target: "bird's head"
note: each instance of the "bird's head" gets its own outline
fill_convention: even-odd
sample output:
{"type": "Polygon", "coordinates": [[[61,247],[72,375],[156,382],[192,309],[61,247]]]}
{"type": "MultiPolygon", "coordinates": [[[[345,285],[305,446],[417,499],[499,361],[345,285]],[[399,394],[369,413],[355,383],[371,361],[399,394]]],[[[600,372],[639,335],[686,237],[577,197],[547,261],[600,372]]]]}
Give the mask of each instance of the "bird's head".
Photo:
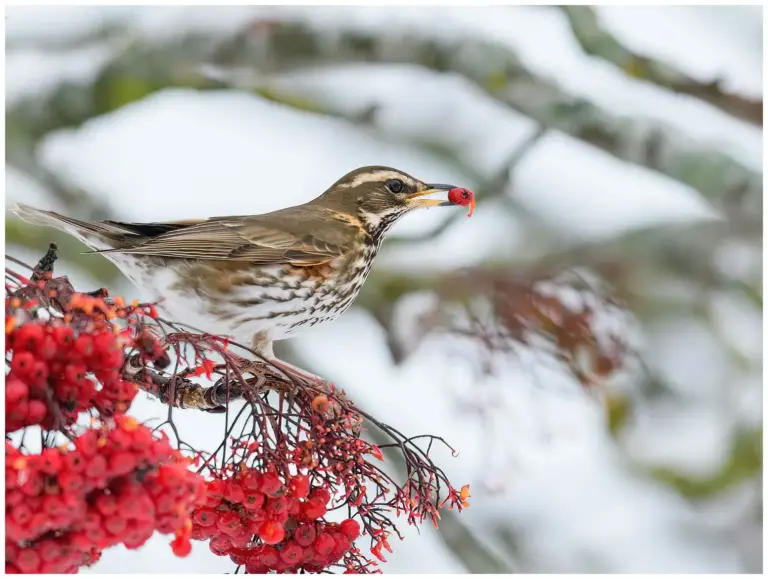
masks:
{"type": "Polygon", "coordinates": [[[377,237],[383,234],[402,216],[415,209],[442,206],[454,206],[459,204],[448,200],[448,192],[456,187],[452,185],[439,183],[425,183],[402,171],[393,168],[380,166],[369,166],[354,170],[337,181],[322,195],[315,202],[331,209],[358,218],[370,235],[377,237]]]}

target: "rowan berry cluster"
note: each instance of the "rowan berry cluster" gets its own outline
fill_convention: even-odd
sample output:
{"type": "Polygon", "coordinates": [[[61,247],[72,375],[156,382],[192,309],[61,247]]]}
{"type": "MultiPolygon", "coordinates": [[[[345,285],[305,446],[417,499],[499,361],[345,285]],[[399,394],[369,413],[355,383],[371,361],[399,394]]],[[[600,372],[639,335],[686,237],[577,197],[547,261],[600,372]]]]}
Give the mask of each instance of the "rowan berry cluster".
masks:
{"type": "Polygon", "coordinates": [[[130,550],[140,547],[156,532],[177,534],[171,546],[178,556],[190,553],[191,513],[194,507],[204,499],[205,485],[203,478],[188,470],[189,460],[172,448],[166,439],[155,437],[149,429],[129,417],[119,415],[110,427],[89,430],[74,440],[74,449],[46,448],[39,454],[27,456],[6,442],[6,573],[68,573],[95,562],[104,549],[121,543],[130,550]]]}
{"type": "Polygon", "coordinates": [[[234,477],[226,479],[215,479],[207,483],[206,503],[193,512],[192,539],[210,539],[209,548],[215,555],[228,556],[236,565],[243,565],[248,573],[285,572],[318,572],[338,562],[354,548],[353,543],[360,533],[360,524],[351,518],[338,523],[327,522],[323,519],[331,501],[331,493],[325,488],[311,486],[309,477],[305,474],[287,475],[283,481],[275,472],[264,472],[251,468],[241,468],[234,477]]]}
{"type": "MultiPolygon", "coordinates": [[[[175,535],[171,543],[174,554],[183,557],[191,552],[191,540],[208,540],[212,553],[227,557],[250,573],[281,572],[319,572],[340,567],[353,574],[376,571],[378,566],[354,545],[363,530],[370,539],[370,553],[383,562],[382,548],[392,552],[387,539],[398,531],[389,513],[404,514],[412,525],[429,518],[437,525],[439,506],[467,507],[468,487],[457,492],[429,456],[433,436],[408,438],[358,409],[331,385],[313,385],[284,392],[279,377],[264,375],[255,383],[232,371],[242,360],[231,352],[227,339],[185,332],[158,317],[152,306],[141,306],[75,292],[65,277],[53,278],[49,269],[56,254],[53,247],[39,263],[31,280],[10,271],[6,291],[6,433],[39,426],[44,449],[38,454],[29,454],[27,430],[6,442],[6,573],[72,573],[97,561],[106,548],[121,544],[132,550],[141,546],[156,532],[175,535]],[[187,469],[190,462],[162,438],[126,415],[139,387],[171,406],[220,410],[239,397],[247,401],[246,410],[226,422],[222,456],[196,454],[209,481],[187,469]],[[393,441],[386,447],[400,449],[406,465],[406,483],[401,485],[368,457],[384,460],[381,449],[361,438],[363,417],[372,422],[393,441]],[[169,350],[187,371],[180,382],[162,371],[170,365],[169,350]],[[213,387],[199,386],[188,378],[221,376],[213,387]],[[337,523],[329,520],[342,509],[352,517],[337,523]],[[181,352],[188,348],[195,352],[196,369],[181,352]],[[204,353],[213,351],[226,362],[218,366],[204,353]],[[260,388],[275,388],[280,396],[261,395],[260,388]],[[425,451],[413,441],[422,437],[431,441],[425,451]],[[57,437],[71,442],[53,449],[57,437]],[[40,309],[54,313],[40,317],[40,309]],[[90,417],[90,427],[81,419],[90,417]]],[[[177,447],[185,446],[174,427],[177,447]]]]}
{"type": "Polygon", "coordinates": [[[137,391],[136,385],[122,379],[119,372],[124,362],[124,353],[114,332],[107,328],[81,331],[76,335],[71,327],[62,322],[46,323],[31,321],[11,330],[6,336],[6,351],[12,351],[10,370],[6,377],[6,431],[14,431],[34,424],[46,429],[74,424],[80,412],[94,409],[106,415],[127,411],[137,391]],[[57,402],[60,425],[55,424],[56,417],[51,408],[51,401],[57,402]]]}

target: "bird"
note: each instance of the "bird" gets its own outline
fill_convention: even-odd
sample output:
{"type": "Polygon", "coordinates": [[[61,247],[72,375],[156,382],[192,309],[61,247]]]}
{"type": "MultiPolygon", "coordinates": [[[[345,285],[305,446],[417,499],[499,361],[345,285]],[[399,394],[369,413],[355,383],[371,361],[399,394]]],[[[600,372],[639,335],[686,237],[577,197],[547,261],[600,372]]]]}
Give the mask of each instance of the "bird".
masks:
{"type": "Polygon", "coordinates": [[[19,218],[32,224],[55,227],[79,239],[93,251],[111,261],[138,288],[149,294],[165,316],[213,335],[230,337],[251,348],[254,353],[292,378],[319,380],[316,376],[279,359],[274,355],[273,342],[292,337],[304,329],[333,321],[349,308],[362,288],[388,230],[405,215],[417,209],[458,205],[449,194],[444,200],[429,196],[460,190],[465,197],[467,191],[450,184],[424,182],[403,171],[387,166],[364,166],[347,173],[316,198],[302,204],[262,214],[160,222],[135,223],[111,220],[88,222],[18,203],[13,209],[19,218]]]}

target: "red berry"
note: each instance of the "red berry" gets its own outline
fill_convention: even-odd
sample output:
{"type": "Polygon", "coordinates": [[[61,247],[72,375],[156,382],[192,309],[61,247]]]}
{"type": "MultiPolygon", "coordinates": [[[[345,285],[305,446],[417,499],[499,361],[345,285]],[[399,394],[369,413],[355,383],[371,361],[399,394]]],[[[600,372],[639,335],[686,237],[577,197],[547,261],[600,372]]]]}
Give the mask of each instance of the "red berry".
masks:
{"type": "Polygon", "coordinates": [[[210,540],[209,545],[210,550],[215,554],[220,556],[226,554],[231,549],[232,545],[230,539],[225,535],[216,535],[210,540]]]}
{"type": "Polygon", "coordinates": [[[103,520],[99,513],[93,510],[89,510],[82,521],[82,525],[85,530],[90,529],[97,528],[102,526],[103,520]]]}
{"type": "Polygon", "coordinates": [[[114,495],[103,493],[97,497],[96,502],[96,507],[101,514],[105,516],[111,515],[115,513],[118,509],[118,503],[114,495]]]}
{"type": "Polygon", "coordinates": [[[316,554],[314,549],[312,545],[310,545],[303,548],[302,564],[308,564],[313,562],[315,558],[316,554]]]}
{"type": "Polygon", "coordinates": [[[21,491],[26,495],[31,497],[40,495],[42,493],[44,486],[44,481],[42,476],[38,473],[31,473],[28,480],[21,485],[21,491]]]}
{"type": "Polygon", "coordinates": [[[190,538],[194,540],[205,540],[211,537],[213,529],[210,527],[205,527],[194,525],[191,531],[190,538]]]}
{"type": "Polygon", "coordinates": [[[106,370],[111,369],[116,370],[122,367],[124,360],[124,355],[121,349],[113,346],[101,354],[100,359],[99,367],[106,370]]]}
{"type": "Polygon", "coordinates": [[[245,565],[247,561],[250,551],[244,548],[233,547],[230,551],[229,555],[231,561],[237,565],[245,565]]]}
{"type": "MultiPolygon", "coordinates": [[[[100,440],[99,434],[95,430],[90,430],[76,439],[76,448],[85,456],[90,456],[95,454],[99,450],[100,446],[99,440],[100,440]]],[[[100,454],[92,459],[94,461],[98,458],[104,459],[100,454]]],[[[104,466],[106,469],[106,462],[104,462],[104,466]]]]}
{"type": "Polygon", "coordinates": [[[280,556],[278,551],[273,547],[269,546],[265,546],[262,551],[260,557],[262,564],[270,568],[274,568],[278,564],[280,560],[280,556]]]}
{"type": "MultiPolygon", "coordinates": [[[[6,506],[13,506],[17,505],[21,503],[25,500],[25,496],[21,492],[17,490],[6,490],[6,506]]],[[[6,470],[6,481],[9,480],[8,476],[8,472],[6,470]]]]}
{"type": "Polygon", "coordinates": [[[334,534],[333,536],[335,543],[335,547],[331,554],[331,561],[333,562],[337,561],[351,548],[352,544],[352,539],[342,534],[334,534]]]}
{"type": "Polygon", "coordinates": [[[28,414],[27,418],[30,424],[40,424],[44,419],[48,413],[47,404],[40,400],[30,400],[28,407],[28,414]]]}
{"type": "Polygon", "coordinates": [[[74,335],[71,327],[64,325],[58,325],[52,329],[52,335],[54,340],[59,347],[63,354],[65,352],[74,344],[74,335]]]}
{"type": "Polygon", "coordinates": [[[346,536],[352,540],[357,539],[360,533],[360,525],[357,521],[350,519],[346,519],[340,523],[339,528],[342,533],[346,536]]]}
{"type": "Polygon", "coordinates": [[[217,515],[215,510],[211,508],[207,507],[201,507],[196,509],[193,515],[193,521],[199,525],[204,527],[208,527],[216,525],[217,519],[217,515]]]}
{"type": "Polygon", "coordinates": [[[171,542],[172,552],[178,557],[185,557],[190,554],[192,549],[191,542],[187,539],[181,537],[177,537],[171,542]]]}
{"type": "Polygon", "coordinates": [[[63,460],[64,464],[64,468],[73,472],[81,472],[86,468],[86,464],[82,457],[78,452],[69,452],[64,455],[63,460]]]}
{"type": "Polygon", "coordinates": [[[265,499],[265,495],[258,491],[248,490],[245,494],[245,496],[242,503],[245,508],[250,510],[255,509],[259,509],[264,505],[265,499]]]}
{"type": "Polygon", "coordinates": [[[43,340],[45,333],[41,324],[33,323],[26,323],[14,332],[13,341],[14,350],[19,351],[34,351],[39,343],[43,340]]]}
{"type": "Polygon", "coordinates": [[[61,453],[57,449],[45,448],[39,456],[39,468],[43,473],[51,475],[56,474],[61,468],[63,461],[61,453]]]}
{"type": "Polygon", "coordinates": [[[51,562],[61,558],[62,556],[62,547],[56,540],[50,539],[40,541],[37,545],[37,549],[39,553],[41,560],[45,562],[51,562]]]}
{"type": "Polygon", "coordinates": [[[65,366],[63,375],[65,380],[70,384],[76,384],[84,378],[88,368],[83,363],[77,362],[72,362],[65,366]]]}
{"type": "Polygon", "coordinates": [[[225,482],[219,479],[215,479],[207,482],[207,495],[214,497],[223,497],[224,494],[225,482]]]}
{"type": "Polygon", "coordinates": [[[56,355],[58,350],[58,346],[52,336],[48,335],[43,338],[41,342],[36,349],[37,355],[43,360],[49,360],[53,359],[56,355]]]}
{"type": "Polygon", "coordinates": [[[295,519],[298,518],[301,512],[301,508],[302,504],[299,499],[294,497],[290,497],[288,501],[288,509],[287,514],[295,519]]]}
{"type": "Polygon", "coordinates": [[[245,564],[245,569],[248,574],[266,574],[269,570],[269,568],[261,562],[261,559],[248,559],[245,564]]]}
{"type": "Polygon", "coordinates": [[[285,496],[279,496],[278,497],[270,498],[267,502],[266,508],[266,512],[270,515],[274,515],[282,513],[287,513],[289,504],[285,496]]]}
{"type": "Polygon", "coordinates": [[[282,484],[278,476],[273,473],[267,473],[262,476],[262,478],[260,490],[265,494],[269,496],[277,496],[282,489],[282,484]]]}
{"type": "Polygon", "coordinates": [[[294,532],[294,540],[303,547],[306,547],[312,544],[317,536],[314,525],[305,523],[298,526],[294,532]]]}
{"type": "Polygon", "coordinates": [[[25,351],[21,351],[15,353],[11,361],[11,372],[22,378],[30,376],[36,360],[32,353],[25,351]]]}
{"type": "Polygon", "coordinates": [[[19,525],[24,527],[32,519],[33,513],[31,509],[28,504],[22,503],[15,506],[11,511],[11,515],[14,521],[19,525]]]}
{"type": "Polygon", "coordinates": [[[27,574],[35,573],[39,568],[41,562],[38,554],[33,548],[28,548],[20,551],[15,562],[20,571],[27,574]]]}
{"type": "Polygon", "coordinates": [[[150,447],[154,440],[151,430],[145,427],[141,428],[137,428],[133,433],[131,449],[135,451],[143,451],[150,447]]]}
{"type": "Polygon", "coordinates": [[[327,511],[326,505],[322,498],[318,497],[313,497],[302,505],[302,513],[308,520],[315,520],[321,518],[327,511]]]}
{"type": "Polygon", "coordinates": [[[245,498],[245,494],[242,487],[234,481],[228,481],[225,486],[224,493],[224,497],[231,502],[236,503],[241,503],[245,498]]]}
{"type": "Polygon", "coordinates": [[[109,469],[113,475],[118,476],[126,474],[134,470],[138,465],[138,459],[136,455],[130,452],[117,452],[109,459],[109,469]]]}
{"type": "Polygon", "coordinates": [[[226,512],[224,513],[220,513],[217,519],[217,527],[221,532],[231,536],[237,534],[242,527],[240,517],[237,513],[231,512],[226,512]]]}
{"type": "Polygon", "coordinates": [[[94,344],[93,339],[90,335],[86,334],[80,334],[74,342],[74,349],[76,353],[82,357],[87,358],[93,354],[94,350],[94,344]]]}
{"type": "Polygon", "coordinates": [[[106,532],[105,528],[102,526],[98,526],[98,527],[86,529],[85,532],[86,536],[91,540],[93,544],[97,549],[101,549],[107,547],[111,541],[106,532]]]}
{"type": "Polygon", "coordinates": [[[116,536],[120,536],[126,531],[127,525],[127,521],[122,516],[115,515],[105,517],[105,529],[111,534],[116,536]]]}
{"type": "Polygon", "coordinates": [[[11,404],[19,400],[29,398],[29,388],[26,383],[21,380],[11,378],[6,381],[6,389],[5,393],[6,397],[6,404],[11,404]]]}
{"type": "Polygon", "coordinates": [[[299,474],[292,478],[289,484],[289,487],[293,496],[299,498],[305,498],[308,496],[310,489],[310,481],[308,475],[299,474]]]}
{"type": "Polygon", "coordinates": [[[298,564],[303,556],[303,550],[301,546],[295,542],[289,541],[280,553],[281,560],[285,563],[292,566],[298,564]]]}
{"type": "Polygon", "coordinates": [[[150,523],[139,523],[131,522],[126,531],[123,542],[126,548],[131,549],[136,549],[144,545],[151,537],[154,532],[154,525],[150,523]]]}
{"type": "Polygon", "coordinates": [[[49,369],[47,363],[39,360],[36,361],[31,370],[29,376],[33,384],[37,385],[41,385],[48,378],[49,374],[49,369]]]}
{"type": "Polygon", "coordinates": [[[335,542],[331,536],[327,533],[323,533],[318,535],[313,544],[313,547],[317,555],[319,555],[322,557],[327,557],[331,553],[335,546],[335,542]]]}
{"type": "Polygon", "coordinates": [[[107,471],[107,462],[103,455],[95,455],[88,462],[85,469],[85,474],[88,478],[99,479],[104,476],[107,471]]]}
{"type": "Polygon", "coordinates": [[[247,476],[243,478],[241,483],[244,489],[251,491],[257,491],[261,489],[262,482],[262,478],[261,474],[256,471],[250,471],[247,476]]]}
{"type": "Polygon", "coordinates": [[[231,540],[233,547],[244,549],[250,544],[252,540],[253,534],[248,532],[247,528],[241,526],[237,534],[233,535],[231,538],[231,540]]]}
{"type": "Polygon", "coordinates": [[[285,529],[283,525],[275,521],[268,520],[261,524],[258,535],[260,539],[267,545],[272,545],[280,543],[285,538],[285,529]]]}
{"type": "Polygon", "coordinates": [[[323,505],[327,505],[331,499],[331,493],[325,488],[314,488],[309,496],[310,500],[315,499],[315,498],[322,502],[323,505]]]}
{"type": "Polygon", "coordinates": [[[48,495],[43,500],[43,511],[49,516],[54,518],[68,511],[59,495],[48,495]]]}
{"type": "Polygon", "coordinates": [[[248,528],[252,531],[253,534],[258,534],[262,524],[267,518],[266,512],[262,509],[250,509],[247,513],[248,528]]]}

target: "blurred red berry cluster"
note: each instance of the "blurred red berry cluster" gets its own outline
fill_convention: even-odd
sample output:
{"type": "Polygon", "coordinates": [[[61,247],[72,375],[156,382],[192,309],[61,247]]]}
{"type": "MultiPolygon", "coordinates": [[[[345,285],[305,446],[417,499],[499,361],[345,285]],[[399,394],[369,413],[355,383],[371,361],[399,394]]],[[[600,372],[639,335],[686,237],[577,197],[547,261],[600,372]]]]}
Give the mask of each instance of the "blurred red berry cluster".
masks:
{"type": "Polygon", "coordinates": [[[61,426],[72,426],[81,412],[95,408],[100,414],[109,415],[126,411],[137,393],[136,385],[121,378],[120,370],[124,362],[124,352],[113,330],[92,328],[76,333],[62,321],[46,322],[30,321],[6,333],[6,352],[12,352],[10,370],[6,376],[6,430],[11,432],[30,425],[39,425],[48,430],[61,426]],[[54,400],[58,407],[58,419],[64,424],[58,424],[47,400],[54,400]]]}
{"type": "Polygon", "coordinates": [[[304,474],[288,475],[284,482],[275,472],[262,472],[247,467],[239,469],[235,475],[226,479],[219,478],[208,482],[206,504],[197,508],[193,514],[192,539],[210,539],[209,545],[212,552],[221,556],[228,555],[235,564],[245,566],[247,573],[286,572],[318,572],[339,561],[354,548],[353,543],[360,533],[360,523],[349,518],[339,523],[326,522],[323,518],[331,501],[331,493],[327,488],[311,486],[309,476],[304,474]]]}
{"type": "Polygon", "coordinates": [[[203,478],[187,469],[189,462],[164,439],[155,437],[149,429],[131,417],[116,416],[112,426],[88,430],[74,440],[74,448],[46,448],[39,454],[25,455],[6,441],[6,573],[69,573],[98,560],[102,550],[120,543],[132,550],[143,545],[155,531],[177,534],[172,546],[175,553],[182,556],[190,553],[191,509],[204,498],[205,484],[203,478]]]}

